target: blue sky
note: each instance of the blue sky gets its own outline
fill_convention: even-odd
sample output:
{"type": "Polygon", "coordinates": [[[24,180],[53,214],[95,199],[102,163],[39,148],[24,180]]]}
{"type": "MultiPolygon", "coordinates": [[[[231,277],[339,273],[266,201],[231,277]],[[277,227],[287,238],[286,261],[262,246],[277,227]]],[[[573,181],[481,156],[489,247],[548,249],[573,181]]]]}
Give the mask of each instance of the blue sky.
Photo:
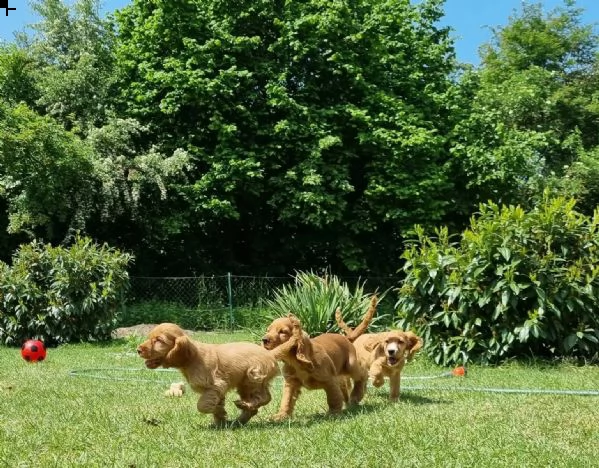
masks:
{"type": "MultiPolygon", "coordinates": [[[[456,49],[459,61],[478,64],[478,47],[491,38],[490,26],[505,25],[510,15],[522,4],[521,0],[446,0],[446,16],[442,23],[451,26],[454,30],[453,34],[456,40],[456,49]]],[[[27,0],[9,0],[9,7],[16,7],[17,11],[10,11],[6,17],[4,10],[0,11],[0,39],[12,40],[14,30],[22,30],[27,24],[36,21],[27,0]]],[[[577,0],[577,5],[585,9],[584,22],[593,24],[599,22],[599,0],[577,0]]],[[[110,11],[128,4],[130,0],[104,0],[104,11],[110,11]]],[[[563,4],[562,0],[540,0],[547,10],[563,4]]]]}

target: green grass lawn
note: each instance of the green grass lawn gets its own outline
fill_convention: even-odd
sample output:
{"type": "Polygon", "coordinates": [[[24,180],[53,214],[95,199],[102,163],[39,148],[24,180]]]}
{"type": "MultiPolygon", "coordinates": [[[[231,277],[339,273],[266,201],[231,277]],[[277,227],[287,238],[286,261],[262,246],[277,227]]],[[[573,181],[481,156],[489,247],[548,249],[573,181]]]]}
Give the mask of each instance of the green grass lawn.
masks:
{"type": "MultiPolygon", "coordinates": [[[[387,403],[388,387],[370,389],[362,405],[336,418],[325,417],[326,405],[323,391],[304,391],[298,402],[294,419],[283,423],[271,423],[268,418],[277,411],[282,385],[278,378],[273,389],[273,401],[243,428],[211,429],[211,417],[196,412],[196,395],[188,391],[182,398],[167,398],[162,394],[171,382],[181,380],[178,373],[147,371],[134,352],[136,343],[130,340],[102,346],[71,345],[49,350],[46,362],[31,365],[21,359],[17,348],[0,348],[0,466],[13,467],[222,467],[226,466],[325,467],[434,467],[590,467],[599,465],[599,397],[478,393],[441,390],[433,387],[492,387],[599,390],[599,368],[592,366],[510,364],[494,368],[472,366],[466,378],[403,381],[403,385],[426,385],[430,390],[403,390],[400,403],[387,403]],[[79,376],[69,376],[71,370],[81,371],[79,376]]],[[[418,357],[405,368],[404,376],[434,375],[444,371],[418,357]]],[[[197,334],[205,342],[255,340],[251,335],[197,334]]],[[[237,409],[229,402],[229,414],[236,417],[237,409]]]]}

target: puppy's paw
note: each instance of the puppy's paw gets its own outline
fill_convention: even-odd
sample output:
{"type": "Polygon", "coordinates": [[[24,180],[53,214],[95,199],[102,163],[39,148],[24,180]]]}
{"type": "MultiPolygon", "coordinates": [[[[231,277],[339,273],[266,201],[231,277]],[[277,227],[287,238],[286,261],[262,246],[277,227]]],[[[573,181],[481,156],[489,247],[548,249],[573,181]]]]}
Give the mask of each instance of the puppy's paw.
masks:
{"type": "Polygon", "coordinates": [[[371,381],[373,386],[378,388],[379,387],[383,386],[384,382],[384,377],[380,375],[372,375],[372,373],[369,377],[371,381]]]}
{"type": "Polygon", "coordinates": [[[184,395],[185,391],[185,384],[182,382],[178,382],[176,383],[172,383],[169,389],[165,391],[165,396],[172,397],[180,397],[184,395]]]}
{"type": "Polygon", "coordinates": [[[237,400],[235,401],[234,402],[235,406],[241,410],[247,410],[254,409],[252,405],[249,403],[242,400],[237,400]]]}
{"type": "Polygon", "coordinates": [[[290,415],[285,413],[278,413],[274,415],[270,418],[270,419],[275,422],[279,422],[284,421],[290,418],[290,415]]]}

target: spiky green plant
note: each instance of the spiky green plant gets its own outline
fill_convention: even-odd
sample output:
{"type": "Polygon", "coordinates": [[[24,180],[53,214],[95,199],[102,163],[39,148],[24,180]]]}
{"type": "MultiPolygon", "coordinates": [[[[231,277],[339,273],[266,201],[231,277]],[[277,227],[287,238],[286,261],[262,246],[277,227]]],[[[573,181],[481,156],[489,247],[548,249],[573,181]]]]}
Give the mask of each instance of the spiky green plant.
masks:
{"type": "MultiPolygon", "coordinates": [[[[346,282],[342,282],[337,276],[330,274],[320,276],[312,272],[297,271],[292,284],[284,285],[276,290],[272,300],[266,300],[272,318],[284,316],[291,312],[299,318],[305,331],[311,335],[315,335],[338,329],[334,317],[336,309],[340,307],[345,321],[351,326],[358,325],[367,311],[373,294],[364,291],[364,282],[358,281],[353,291],[346,282]]],[[[374,322],[381,317],[375,317],[374,322]]],[[[379,299],[383,296],[379,294],[379,299]]]]}

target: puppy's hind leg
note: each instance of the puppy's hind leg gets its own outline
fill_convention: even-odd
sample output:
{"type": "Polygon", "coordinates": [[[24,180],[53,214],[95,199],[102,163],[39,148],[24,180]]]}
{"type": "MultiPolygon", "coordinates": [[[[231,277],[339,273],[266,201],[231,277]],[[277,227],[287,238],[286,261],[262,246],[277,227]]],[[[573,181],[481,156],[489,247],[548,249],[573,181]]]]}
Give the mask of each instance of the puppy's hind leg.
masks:
{"type": "Polygon", "coordinates": [[[250,419],[258,413],[258,410],[254,408],[248,407],[247,406],[242,408],[241,406],[237,404],[239,401],[234,403],[241,409],[241,413],[237,419],[237,423],[238,422],[243,425],[247,423],[250,419]]]}
{"type": "Polygon", "coordinates": [[[238,389],[240,399],[234,402],[235,404],[242,412],[238,419],[240,423],[244,424],[250,420],[258,411],[259,408],[267,404],[271,401],[271,396],[268,385],[260,384],[262,385],[251,385],[251,386],[238,389]]]}
{"type": "Polygon", "coordinates": [[[259,408],[266,405],[271,401],[272,397],[270,391],[269,385],[264,385],[259,388],[255,390],[257,391],[253,395],[253,403],[256,408],[259,408]]]}
{"type": "Polygon", "coordinates": [[[324,388],[326,393],[328,406],[329,408],[329,413],[334,414],[342,412],[343,408],[344,400],[344,395],[340,383],[339,379],[331,379],[324,388]]]}
{"type": "Polygon", "coordinates": [[[212,414],[213,416],[215,426],[221,427],[226,425],[227,419],[227,415],[224,404],[225,400],[224,395],[215,390],[208,390],[203,393],[198,401],[197,406],[198,411],[202,413],[212,414]]]}
{"type": "Polygon", "coordinates": [[[352,383],[350,378],[346,376],[340,376],[339,378],[338,376],[340,388],[342,392],[344,404],[348,405],[350,401],[350,390],[352,387],[352,383]]]}
{"type": "Polygon", "coordinates": [[[364,397],[366,392],[367,384],[367,378],[363,378],[354,382],[354,386],[352,392],[350,396],[350,405],[356,405],[360,403],[364,397]]]}

